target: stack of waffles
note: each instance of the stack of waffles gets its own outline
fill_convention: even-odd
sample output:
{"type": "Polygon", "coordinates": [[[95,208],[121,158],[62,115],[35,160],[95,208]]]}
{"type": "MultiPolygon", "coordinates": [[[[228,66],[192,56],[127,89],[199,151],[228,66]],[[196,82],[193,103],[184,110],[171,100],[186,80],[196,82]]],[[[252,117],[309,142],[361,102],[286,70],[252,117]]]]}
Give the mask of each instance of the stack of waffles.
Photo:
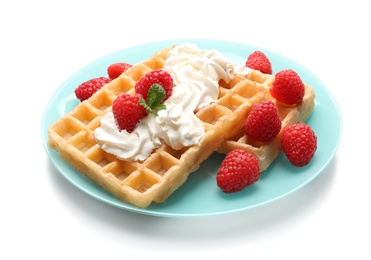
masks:
{"type": "Polygon", "coordinates": [[[236,148],[248,150],[259,159],[261,170],[266,170],[282,149],[279,142],[282,131],[288,126],[300,122],[304,122],[310,115],[314,107],[314,93],[312,87],[305,84],[305,95],[302,103],[295,106],[287,106],[276,104],[282,121],[282,128],[281,132],[274,141],[267,143],[260,143],[250,140],[244,133],[244,123],[250,111],[255,104],[264,100],[273,100],[269,93],[269,89],[275,77],[252,70],[245,76],[235,75],[229,83],[220,80],[219,95],[217,100],[197,111],[196,115],[203,123],[205,133],[197,144],[176,150],[165,144],[154,150],[150,156],[143,161],[127,161],[118,159],[115,155],[106,152],[99,147],[94,137],[94,130],[100,126],[100,121],[104,115],[111,111],[111,106],[116,97],[124,93],[133,93],[136,82],[149,71],[163,68],[168,52],[174,47],[172,46],[155,54],[147,60],[133,66],[117,78],[104,86],[90,98],[80,103],[70,112],[63,116],[48,128],[49,146],[58,151],[63,159],[78,171],[115,196],[120,199],[142,208],[148,207],[152,202],[159,203],[163,202],[187,180],[189,174],[197,170],[202,162],[208,158],[213,152],[227,153],[236,148]]]}

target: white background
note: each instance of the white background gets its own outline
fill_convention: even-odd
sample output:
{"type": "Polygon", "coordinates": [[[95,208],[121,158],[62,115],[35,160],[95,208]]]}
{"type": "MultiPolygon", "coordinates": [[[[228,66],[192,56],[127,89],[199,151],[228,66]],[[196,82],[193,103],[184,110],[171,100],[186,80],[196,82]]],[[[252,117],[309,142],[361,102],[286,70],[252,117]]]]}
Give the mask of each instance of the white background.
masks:
{"type": "Polygon", "coordinates": [[[248,259],[269,259],[281,256],[287,259],[370,259],[371,215],[369,211],[371,194],[370,183],[370,132],[366,125],[369,121],[370,55],[370,16],[367,1],[203,1],[135,1],[2,1],[0,5],[1,125],[1,158],[0,213],[1,259],[71,259],[124,258],[130,255],[141,258],[161,257],[165,258],[194,255],[200,258],[222,256],[231,259],[239,256],[248,259]],[[66,79],[79,69],[100,57],[133,45],[176,38],[207,38],[241,42],[271,50],[297,62],[313,72],[328,87],[341,109],[343,121],[343,135],[335,158],[319,177],[299,191],[285,198],[259,208],[235,214],[202,218],[178,219],[146,216],[124,211],[97,201],[77,189],[62,177],[49,161],[43,146],[40,129],[43,112],[51,96],[66,79]]]}

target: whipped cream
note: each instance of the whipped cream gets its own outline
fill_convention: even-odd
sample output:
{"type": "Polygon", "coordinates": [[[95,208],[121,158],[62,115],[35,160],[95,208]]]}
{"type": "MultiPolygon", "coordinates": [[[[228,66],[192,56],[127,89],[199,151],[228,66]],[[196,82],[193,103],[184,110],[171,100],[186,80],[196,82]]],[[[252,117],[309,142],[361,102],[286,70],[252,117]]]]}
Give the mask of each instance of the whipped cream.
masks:
{"type": "Polygon", "coordinates": [[[173,148],[178,150],[184,147],[196,144],[204,134],[204,127],[202,123],[195,114],[194,112],[218,99],[219,89],[219,80],[222,79],[227,82],[231,80],[233,67],[227,59],[215,50],[200,50],[196,45],[190,44],[183,44],[175,47],[169,52],[163,69],[170,73],[174,81],[174,88],[171,96],[164,102],[166,109],[151,113],[141,120],[132,133],[128,133],[126,130],[119,131],[112,112],[106,114],[101,120],[101,126],[94,131],[95,137],[99,146],[106,151],[115,155],[119,158],[125,160],[144,160],[151,154],[154,149],[159,147],[164,142],[173,148]]]}
{"type": "Polygon", "coordinates": [[[242,76],[246,78],[247,78],[249,73],[251,70],[250,68],[245,65],[245,63],[241,64],[239,64],[234,66],[234,74],[242,76]]]}
{"type": "Polygon", "coordinates": [[[152,151],[152,150],[161,145],[160,139],[153,138],[148,126],[148,117],[143,118],[132,133],[127,132],[126,130],[120,131],[117,126],[112,112],[105,115],[101,120],[101,126],[94,131],[95,138],[98,144],[101,148],[109,153],[116,155],[118,158],[128,160],[143,160],[147,158],[152,151]]]}

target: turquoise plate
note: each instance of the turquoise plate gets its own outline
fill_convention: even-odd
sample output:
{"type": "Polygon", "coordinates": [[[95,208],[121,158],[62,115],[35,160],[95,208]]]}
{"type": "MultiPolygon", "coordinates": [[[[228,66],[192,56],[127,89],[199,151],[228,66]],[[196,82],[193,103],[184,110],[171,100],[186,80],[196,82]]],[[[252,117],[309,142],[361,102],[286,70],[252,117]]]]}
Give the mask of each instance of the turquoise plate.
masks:
{"type": "Polygon", "coordinates": [[[324,84],[308,70],[296,63],[282,56],[271,51],[241,43],[215,40],[195,40],[186,39],[150,43],[132,47],[118,51],[103,57],[82,68],[63,83],[52,96],[45,110],[42,121],[42,138],[48,156],[59,172],[70,182],[78,188],[95,198],[106,203],[122,209],[143,214],[167,217],[196,217],[218,215],[248,210],[274,201],[302,188],[323,172],[336,153],[341,138],[342,124],[340,111],[336,102],[324,84]],[[119,200],[80,174],[73,168],[62,160],[58,153],[47,145],[47,128],[60,117],[74,108],[79,103],[74,95],[74,89],[82,82],[94,77],[106,75],[106,67],[114,62],[123,61],[134,64],[147,59],[156,52],[173,44],[184,42],[193,42],[203,49],[210,49],[215,48],[235,63],[243,63],[252,51],[259,49],[265,53],[271,61],[274,71],[273,73],[283,69],[294,69],[301,77],[303,81],[313,86],[316,93],[316,107],[307,122],[314,130],[318,138],[318,148],[314,158],[309,165],[300,168],[292,167],[282,153],[267,170],[263,172],[259,181],[240,192],[233,194],[224,194],[216,185],[215,176],[223,156],[218,154],[214,154],[204,162],[198,170],[190,176],[186,183],[181,187],[164,203],[151,205],[145,210],[119,200]]]}

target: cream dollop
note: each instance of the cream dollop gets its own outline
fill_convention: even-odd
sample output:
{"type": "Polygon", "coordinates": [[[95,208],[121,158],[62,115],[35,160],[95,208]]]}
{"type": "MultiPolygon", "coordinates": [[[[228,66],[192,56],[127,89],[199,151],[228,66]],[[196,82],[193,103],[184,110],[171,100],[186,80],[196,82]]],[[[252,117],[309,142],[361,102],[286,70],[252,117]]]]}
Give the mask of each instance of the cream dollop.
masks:
{"type": "Polygon", "coordinates": [[[147,118],[143,118],[132,133],[130,133],[124,130],[120,131],[117,126],[112,112],[105,115],[101,120],[101,126],[94,131],[95,139],[102,149],[109,153],[116,155],[119,159],[140,161],[146,159],[157,146],[158,148],[161,144],[160,140],[153,138],[151,133],[148,127],[147,118]]]}
{"type": "MultiPolygon", "coordinates": [[[[153,133],[153,137],[162,140],[174,149],[178,150],[189,145],[196,144],[199,140],[204,134],[204,128],[203,124],[197,117],[193,112],[185,112],[182,107],[173,102],[166,103],[167,109],[158,111],[157,114],[153,114],[149,115],[148,120],[149,124],[149,128],[154,130],[153,133]]],[[[189,95],[185,97],[188,101],[191,96],[189,95]]],[[[186,95],[178,95],[179,98],[186,95]]],[[[185,92],[181,94],[186,94],[185,92]]]]}
{"type": "Polygon", "coordinates": [[[236,74],[244,77],[247,78],[249,73],[252,70],[244,64],[239,64],[235,66],[234,67],[234,74],[236,74]]]}
{"type": "Polygon", "coordinates": [[[217,99],[219,92],[219,80],[222,79],[227,82],[231,79],[231,72],[233,68],[229,61],[216,50],[201,50],[196,46],[192,44],[183,44],[171,50],[169,53],[164,66],[164,69],[172,75],[174,82],[176,86],[184,89],[183,92],[192,91],[193,95],[191,100],[187,100],[190,103],[182,102],[184,110],[193,112],[204,106],[209,104],[217,99]],[[192,89],[185,89],[188,87],[192,89]]]}
{"type": "Polygon", "coordinates": [[[100,127],[96,129],[94,134],[98,144],[103,149],[121,159],[128,160],[143,160],[147,158],[155,148],[159,147],[164,142],[174,149],[180,149],[184,147],[196,144],[204,134],[204,129],[203,124],[194,113],[198,109],[211,103],[217,99],[219,92],[219,80],[222,79],[227,82],[231,79],[233,67],[227,59],[215,50],[200,50],[196,45],[190,44],[183,44],[175,47],[169,52],[163,69],[170,73],[173,78],[175,87],[171,96],[164,102],[166,109],[152,113],[142,119],[131,134],[124,130],[120,132],[117,127],[112,112],[108,113],[102,118],[100,127]]]}

